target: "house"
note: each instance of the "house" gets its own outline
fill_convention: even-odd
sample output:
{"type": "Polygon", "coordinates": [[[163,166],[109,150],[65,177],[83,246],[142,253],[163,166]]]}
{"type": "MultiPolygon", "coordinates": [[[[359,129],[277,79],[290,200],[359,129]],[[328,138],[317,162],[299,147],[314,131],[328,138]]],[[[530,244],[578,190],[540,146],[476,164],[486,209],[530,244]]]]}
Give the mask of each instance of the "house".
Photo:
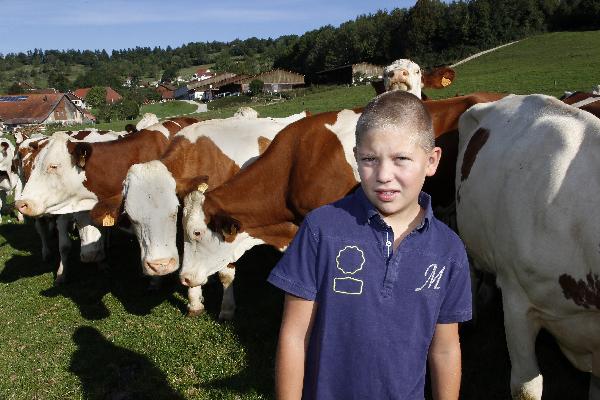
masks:
{"type": "MultiPolygon", "coordinates": [[[[122,100],[122,96],[110,87],[105,87],[106,91],[106,96],[105,100],[107,104],[113,104],[118,102],[122,100]]],[[[85,102],[86,97],[89,92],[92,88],[81,88],[74,91],[73,94],[85,102]]]]}
{"type": "Polygon", "coordinates": [[[355,84],[365,79],[370,79],[374,78],[379,79],[383,78],[383,71],[384,67],[364,62],[361,63],[346,65],[330,69],[317,72],[311,77],[312,83],[321,84],[355,84]]]}
{"type": "Polygon", "coordinates": [[[174,93],[176,89],[176,87],[170,84],[166,83],[159,83],[157,86],[156,91],[161,94],[161,99],[164,100],[172,100],[176,97],[174,97],[174,93]]]}
{"type": "Polygon", "coordinates": [[[86,109],[87,107],[84,101],[80,98],[74,94],[69,92],[70,93],[66,93],[66,95],[75,105],[81,109],[86,109]]]}
{"type": "Polygon", "coordinates": [[[200,81],[214,77],[217,74],[208,69],[199,68],[192,76],[192,80],[200,81]]]}
{"type": "Polygon", "coordinates": [[[85,118],[83,112],[64,94],[29,94],[6,96],[0,96],[0,120],[2,120],[7,130],[13,130],[21,126],[57,123],[68,125],[69,124],[79,124],[85,122],[85,118]]]}

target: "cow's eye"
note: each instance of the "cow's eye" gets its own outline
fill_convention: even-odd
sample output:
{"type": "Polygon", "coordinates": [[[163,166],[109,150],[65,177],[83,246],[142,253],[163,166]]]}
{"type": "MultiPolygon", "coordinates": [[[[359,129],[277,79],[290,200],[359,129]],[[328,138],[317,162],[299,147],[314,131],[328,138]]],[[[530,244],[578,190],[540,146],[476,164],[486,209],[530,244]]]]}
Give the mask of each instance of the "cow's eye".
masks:
{"type": "Polygon", "coordinates": [[[58,164],[50,164],[48,167],[48,168],[50,171],[54,171],[58,169],[58,164]]]}

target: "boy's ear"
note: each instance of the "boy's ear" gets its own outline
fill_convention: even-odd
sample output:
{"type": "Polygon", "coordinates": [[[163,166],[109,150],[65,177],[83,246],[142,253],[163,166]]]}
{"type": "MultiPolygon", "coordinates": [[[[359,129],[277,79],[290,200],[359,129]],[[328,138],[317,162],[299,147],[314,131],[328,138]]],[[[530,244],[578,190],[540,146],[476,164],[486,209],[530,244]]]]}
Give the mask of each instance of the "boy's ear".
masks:
{"type": "Polygon", "coordinates": [[[442,149],[439,147],[434,147],[428,156],[428,163],[426,172],[426,176],[433,176],[435,173],[438,167],[442,154],[442,149]]]}

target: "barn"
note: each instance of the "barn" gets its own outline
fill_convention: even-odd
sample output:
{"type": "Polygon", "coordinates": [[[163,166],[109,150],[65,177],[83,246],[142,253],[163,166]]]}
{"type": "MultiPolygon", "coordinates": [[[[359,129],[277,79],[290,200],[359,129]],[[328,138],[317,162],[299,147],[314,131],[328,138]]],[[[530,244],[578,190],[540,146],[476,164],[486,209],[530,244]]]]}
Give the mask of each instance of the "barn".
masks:
{"type": "MultiPolygon", "coordinates": [[[[106,96],[105,100],[107,104],[113,104],[122,100],[122,96],[120,94],[110,87],[105,87],[106,91],[106,96]]],[[[82,108],[87,108],[85,105],[85,100],[87,95],[91,89],[91,88],[81,88],[74,91],[73,95],[82,100],[84,105],[82,108]]]]}
{"type": "Polygon", "coordinates": [[[264,84],[263,91],[272,93],[276,93],[284,91],[288,91],[305,85],[304,75],[280,69],[276,69],[253,76],[243,78],[236,82],[232,82],[230,87],[221,87],[222,91],[237,92],[246,92],[250,90],[250,83],[254,80],[261,80],[264,84]]]}
{"type": "Polygon", "coordinates": [[[12,130],[23,125],[59,123],[64,125],[83,123],[86,119],[82,111],[64,94],[27,94],[23,95],[0,96],[0,120],[2,120],[7,130],[12,130]]]}
{"type": "Polygon", "coordinates": [[[351,64],[317,72],[312,77],[312,83],[321,84],[335,84],[339,85],[344,84],[355,84],[365,79],[382,79],[384,67],[364,62],[351,64]]]}

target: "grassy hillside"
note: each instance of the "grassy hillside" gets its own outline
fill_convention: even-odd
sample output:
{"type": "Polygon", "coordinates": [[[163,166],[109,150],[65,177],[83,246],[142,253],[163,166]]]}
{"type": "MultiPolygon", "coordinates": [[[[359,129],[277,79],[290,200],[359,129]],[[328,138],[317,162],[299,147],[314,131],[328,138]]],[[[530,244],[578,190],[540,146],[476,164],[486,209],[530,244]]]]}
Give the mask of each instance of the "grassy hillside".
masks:
{"type": "MultiPolygon", "coordinates": [[[[142,276],[136,239],[115,232],[109,252],[110,270],[102,272],[96,266],[79,263],[77,244],[73,247],[71,275],[67,284],[59,288],[53,287],[53,274],[57,265],[56,260],[50,264],[42,262],[39,240],[31,223],[21,224],[5,218],[0,227],[0,359],[0,399],[20,400],[39,399],[236,399],[272,399],[274,349],[281,315],[282,295],[264,280],[280,255],[266,248],[254,249],[240,260],[234,287],[238,307],[235,321],[220,324],[217,319],[222,290],[216,281],[203,288],[207,313],[197,318],[185,318],[186,293],[174,276],[168,278],[157,292],[147,291],[147,280],[142,276]]],[[[429,90],[427,94],[437,98],[478,91],[561,94],[563,90],[589,90],[591,86],[600,83],[596,68],[600,63],[600,32],[550,34],[533,37],[457,67],[457,79],[450,87],[440,91],[429,90]]],[[[481,315],[477,324],[464,326],[461,338],[463,349],[463,378],[462,399],[509,399],[509,361],[505,342],[501,308],[498,298],[481,315]]],[[[264,116],[283,116],[306,110],[315,113],[365,105],[374,94],[370,86],[353,87],[319,87],[296,92],[296,98],[271,104],[247,103],[264,116]]],[[[555,399],[586,399],[587,376],[573,369],[547,335],[537,342],[546,385],[544,396],[555,399]]],[[[241,105],[232,98],[209,103],[209,113],[197,114],[203,118],[229,117],[241,105]]],[[[153,112],[162,117],[194,111],[188,103],[174,102],[143,107],[142,112],[153,112]]],[[[121,130],[127,122],[118,121],[98,127],[121,130]]]]}
{"type": "MultiPolygon", "coordinates": [[[[468,93],[476,91],[494,91],[521,94],[542,93],[557,96],[562,95],[565,90],[579,90],[588,91],[595,85],[600,84],[598,69],[600,62],[600,31],[572,32],[553,33],[531,37],[512,45],[487,54],[456,67],[457,77],[455,81],[448,89],[455,93],[468,93]]],[[[434,91],[430,91],[432,96],[439,97],[434,91]]]]}

